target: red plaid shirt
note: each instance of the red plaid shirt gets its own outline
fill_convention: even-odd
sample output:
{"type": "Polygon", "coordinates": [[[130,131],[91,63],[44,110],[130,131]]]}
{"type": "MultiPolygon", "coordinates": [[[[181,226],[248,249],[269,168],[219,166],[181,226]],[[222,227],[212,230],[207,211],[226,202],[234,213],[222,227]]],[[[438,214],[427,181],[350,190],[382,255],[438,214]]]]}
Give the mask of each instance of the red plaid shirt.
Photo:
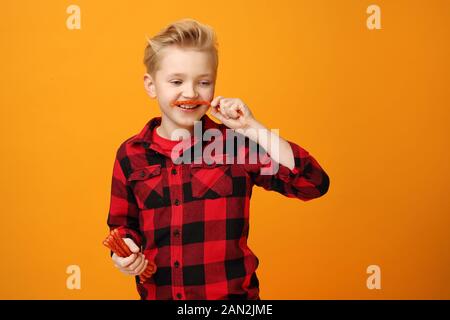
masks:
{"type": "MultiPolygon", "coordinates": [[[[142,285],[135,277],[141,299],[223,299],[259,299],[259,282],[255,272],[259,261],[247,244],[249,229],[249,209],[253,185],[278,192],[288,197],[294,197],[305,201],[319,197],[327,192],[329,185],[328,175],[308,152],[290,141],[295,160],[295,168],[291,170],[280,164],[277,173],[263,176],[260,171],[264,164],[199,164],[194,161],[190,164],[175,164],[167,153],[167,149],[161,148],[162,143],[154,140],[154,131],[161,121],[159,117],[149,121],[140,133],[126,140],[118,149],[113,171],[110,208],[107,222],[110,229],[119,228],[123,237],[130,237],[141,247],[147,259],[156,263],[158,271],[142,285]]],[[[225,126],[214,122],[205,115],[202,119],[202,132],[211,128],[220,129],[226,140],[225,126]]],[[[209,142],[192,140],[191,147],[200,142],[204,148],[209,142]]],[[[242,149],[249,156],[248,138],[242,149]]],[[[194,153],[192,148],[183,151],[194,153]]]]}

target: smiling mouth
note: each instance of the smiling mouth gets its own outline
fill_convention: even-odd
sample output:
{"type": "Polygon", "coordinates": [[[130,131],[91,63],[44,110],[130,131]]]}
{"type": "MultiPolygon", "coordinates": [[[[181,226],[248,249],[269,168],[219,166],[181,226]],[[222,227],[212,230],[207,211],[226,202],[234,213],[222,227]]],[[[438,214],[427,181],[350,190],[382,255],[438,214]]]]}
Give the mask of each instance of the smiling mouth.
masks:
{"type": "Polygon", "coordinates": [[[187,100],[183,101],[179,100],[179,101],[172,102],[171,106],[176,106],[182,109],[186,110],[190,110],[195,109],[203,105],[210,105],[210,102],[206,101],[198,100],[187,100]]]}

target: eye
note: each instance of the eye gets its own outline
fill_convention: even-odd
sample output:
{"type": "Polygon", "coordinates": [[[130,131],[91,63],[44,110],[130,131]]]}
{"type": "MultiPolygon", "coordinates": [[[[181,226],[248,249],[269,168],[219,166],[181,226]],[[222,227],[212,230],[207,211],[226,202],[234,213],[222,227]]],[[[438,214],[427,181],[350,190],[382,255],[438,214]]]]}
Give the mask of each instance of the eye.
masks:
{"type": "Polygon", "coordinates": [[[177,86],[182,84],[182,81],[178,80],[173,80],[175,81],[171,81],[171,83],[177,86]]]}
{"type": "Polygon", "coordinates": [[[202,86],[209,86],[211,83],[208,81],[202,81],[200,82],[202,86]]]}

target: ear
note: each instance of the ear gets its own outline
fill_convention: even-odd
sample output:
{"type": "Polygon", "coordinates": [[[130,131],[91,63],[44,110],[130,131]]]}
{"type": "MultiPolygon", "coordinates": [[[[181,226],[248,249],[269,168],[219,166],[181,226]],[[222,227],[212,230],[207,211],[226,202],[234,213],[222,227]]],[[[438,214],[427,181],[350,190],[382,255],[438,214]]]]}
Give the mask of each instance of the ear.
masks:
{"type": "Polygon", "coordinates": [[[151,98],[155,98],[157,97],[156,93],[155,82],[153,78],[150,74],[146,73],[144,75],[144,88],[148,94],[151,98]]]}

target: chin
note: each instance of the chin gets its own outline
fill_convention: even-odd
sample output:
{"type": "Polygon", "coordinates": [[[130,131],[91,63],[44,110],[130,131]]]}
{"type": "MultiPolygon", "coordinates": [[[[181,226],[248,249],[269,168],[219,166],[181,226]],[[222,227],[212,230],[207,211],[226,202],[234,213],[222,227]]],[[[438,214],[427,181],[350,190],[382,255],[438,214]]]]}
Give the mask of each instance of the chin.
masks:
{"type": "Polygon", "coordinates": [[[182,115],[177,117],[176,119],[176,123],[181,127],[193,127],[195,123],[195,121],[200,121],[201,117],[205,114],[203,113],[196,115],[188,115],[184,116],[182,115]]]}
{"type": "Polygon", "coordinates": [[[189,127],[194,126],[195,121],[200,121],[201,118],[206,114],[206,110],[202,112],[198,111],[200,112],[181,114],[177,114],[176,117],[176,122],[181,126],[185,127],[189,127]]]}

